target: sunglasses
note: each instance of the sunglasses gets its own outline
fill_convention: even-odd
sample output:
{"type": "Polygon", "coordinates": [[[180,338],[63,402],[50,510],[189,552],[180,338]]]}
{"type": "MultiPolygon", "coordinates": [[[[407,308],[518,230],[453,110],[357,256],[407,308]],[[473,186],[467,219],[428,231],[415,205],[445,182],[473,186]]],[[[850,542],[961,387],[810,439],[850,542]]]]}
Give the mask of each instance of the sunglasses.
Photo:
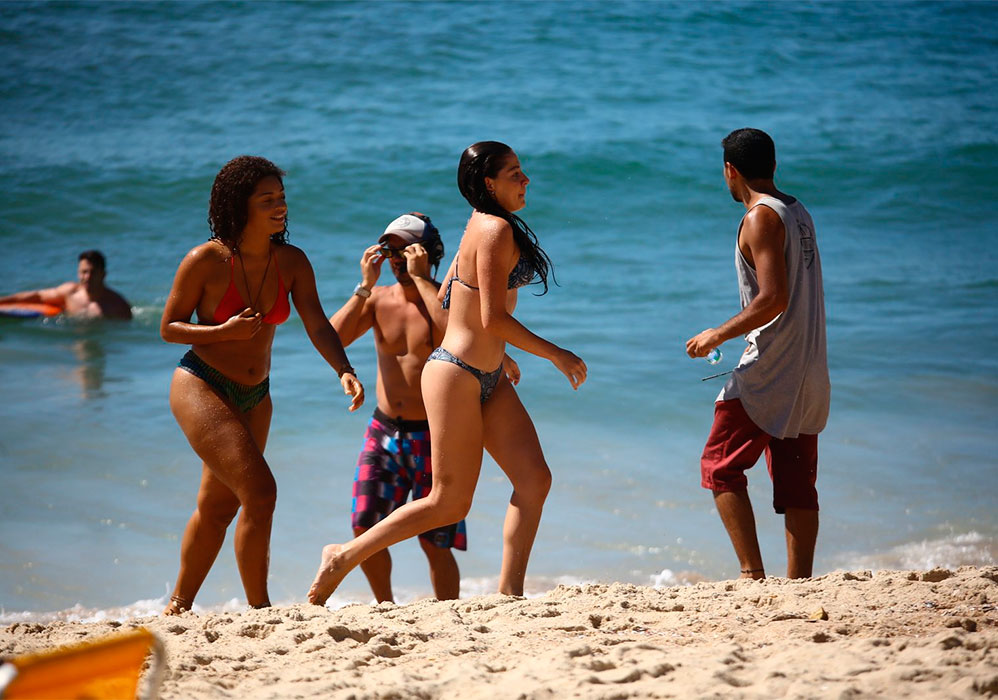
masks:
{"type": "Polygon", "coordinates": [[[384,245],[379,248],[380,253],[384,258],[391,259],[400,259],[404,258],[403,252],[404,248],[397,249],[384,245]]]}

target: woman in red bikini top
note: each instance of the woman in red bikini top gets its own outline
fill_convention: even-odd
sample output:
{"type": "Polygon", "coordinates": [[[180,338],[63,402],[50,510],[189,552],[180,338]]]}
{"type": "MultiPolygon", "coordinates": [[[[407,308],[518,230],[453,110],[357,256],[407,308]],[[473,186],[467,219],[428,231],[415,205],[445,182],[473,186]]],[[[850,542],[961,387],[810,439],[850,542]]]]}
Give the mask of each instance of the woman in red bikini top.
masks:
{"type": "Polygon", "coordinates": [[[179,577],[165,614],[176,614],[189,609],[223,542],[228,525],[239,511],[235,540],[236,557],[248,604],[256,608],[270,605],[267,584],[270,532],[276,494],[275,479],[263,455],[273,411],[268,389],[271,352],[276,327],[288,319],[293,302],[315,348],[338,374],[344,393],[351,397],[351,412],[361,406],[365,393],[319,300],[313,270],[303,251],[287,243],[287,208],[280,168],[262,158],[242,155],[222,167],[212,188],[209,216],[212,239],[190,250],[179,266],[161,320],[163,340],[192,346],[173,373],[169,406],[196,454],[203,460],[197,506],[182,537],[179,577]]]}

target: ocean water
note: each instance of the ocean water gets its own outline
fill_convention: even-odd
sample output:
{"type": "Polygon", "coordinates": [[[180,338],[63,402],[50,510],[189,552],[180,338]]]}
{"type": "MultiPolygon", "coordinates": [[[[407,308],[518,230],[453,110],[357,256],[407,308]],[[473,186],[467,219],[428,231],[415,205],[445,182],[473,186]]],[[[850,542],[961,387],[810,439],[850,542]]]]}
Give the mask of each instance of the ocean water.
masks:
{"type": "MultiPolygon", "coordinates": [[[[415,208],[432,216],[452,254],[470,211],[454,184],[459,154],[473,141],[496,138],[514,146],[532,180],[524,215],[555,262],[558,285],[542,298],[523,293],[517,315],[528,327],[585,358],[591,378],[577,393],[549,363],[513,350],[525,375],[518,390],[537,426],[555,481],[529,567],[528,591],[584,580],[663,584],[737,576],[736,562],[708,494],[699,487],[698,460],[721,381],[700,378],[733,367],[742,347],[729,341],[718,367],[685,357],[684,340],[738,311],[732,249],[741,208],[722,183],[720,139],[733,128],[756,125],[777,142],[777,184],[806,203],[815,219],[824,268],[833,399],[820,457],[821,528],[815,571],[994,564],[998,548],[995,411],[998,406],[998,176],[998,41],[998,3],[696,3],[566,2],[525,3],[0,3],[0,293],[49,286],[73,277],[77,252],[97,246],[109,257],[108,281],[135,305],[132,324],[0,320],[0,621],[158,612],[176,576],[180,534],[194,504],[200,466],[167,409],[168,380],[184,348],[162,342],[157,327],[174,270],[186,251],[207,238],[206,211],[211,181],[222,164],[239,153],[263,154],[287,170],[291,240],[310,255],[327,315],[344,302],[358,279],[358,257],[393,217],[415,208]]],[[[276,333],[272,380],[275,411],[267,455],[280,487],[271,554],[271,595],[279,603],[302,602],[323,544],[349,537],[350,484],[372,401],[355,416],[295,316],[276,333]]],[[[465,595],[495,590],[508,481],[487,461],[469,520],[470,551],[458,555],[465,595]]],[[[782,521],[771,511],[769,481],[761,464],[749,474],[764,556],[771,574],[785,567],[782,521]]],[[[197,601],[204,608],[239,607],[244,601],[229,538],[197,601]]],[[[401,601],[431,592],[422,555],[411,541],[393,547],[395,587],[401,601]]],[[[370,336],[348,349],[373,397],[374,357],[370,336]]],[[[349,575],[334,602],[371,599],[360,571],[349,575]]]]}

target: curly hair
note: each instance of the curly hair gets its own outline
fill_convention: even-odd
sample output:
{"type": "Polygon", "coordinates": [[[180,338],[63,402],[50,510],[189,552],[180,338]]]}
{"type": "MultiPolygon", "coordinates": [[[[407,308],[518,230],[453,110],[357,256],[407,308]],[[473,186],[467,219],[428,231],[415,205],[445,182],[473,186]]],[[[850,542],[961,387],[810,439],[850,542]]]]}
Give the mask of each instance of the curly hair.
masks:
{"type": "MultiPolygon", "coordinates": [[[[208,222],[211,233],[210,239],[220,241],[236,252],[248,219],[248,201],[258,183],[263,179],[270,176],[277,177],[282,183],[285,172],[270,161],[262,157],[242,155],[232,159],[220,170],[213,183],[209,205],[208,222]]],[[[279,244],[287,243],[287,218],[286,216],[284,230],[271,236],[272,241],[279,244]]]]}
{"type": "Polygon", "coordinates": [[[485,182],[485,177],[495,178],[504,165],[507,156],[513,153],[513,149],[504,143],[493,141],[483,141],[471,145],[462,154],[458,169],[458,184],[461,194],[476,210],[505,219],[511,226],[514,238],[523,256],[530,262],[544,288],[542,295],[548,291],[547,276],[551,273],[553,281],[557,284],[553,274],[553,263],[539,244],[537,237],[527,224],[517,215],[504,209],[488,191],[485,182]]]}

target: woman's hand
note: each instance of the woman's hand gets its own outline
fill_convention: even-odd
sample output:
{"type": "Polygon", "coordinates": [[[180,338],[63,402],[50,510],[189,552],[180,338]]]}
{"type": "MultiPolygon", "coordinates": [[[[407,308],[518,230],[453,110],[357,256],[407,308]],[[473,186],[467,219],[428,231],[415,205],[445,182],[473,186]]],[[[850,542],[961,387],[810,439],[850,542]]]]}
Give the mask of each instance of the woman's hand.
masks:
{"type": "Polygon", "coordinates": [[[559,348],[557,352],[551,361],[569,380],[573,388],[577,390],[580,385],[586,381],[587,375],[587,367],[583,360],[570,351],[559,348]]]}
{"type": "Polygon", "coordinates": [[[345,394],[352,398],[351,404],[349,408],[351,412],[355,411],[363,404],[365,396],[363,386],[356,376],[351,372],[344,372],[340,379],[345,394]]]}
{"type": "Polygon", "coordinates": [[[257,334],[262,327],[262,315],[248,307],[238,314],[231,317],[226,321],[222,325],[229,340],[248,340],[257,334]]]}
{"type": "Polygon", "coordinates": [[[507,354],[504,354],[503,363],[503,368],[506,375],[509,380],[514,386],[517,385],[521,377],[521,372],[517,362],[507,354]]]}
{"type": "Polygon", "coordinates": [[[369,290],[375,285],[380,276],[381,266],[385,259],[380,252],[381,244],[376,244],[365,249],[360,262],[362,277],[361,285],[369,290]]]}

